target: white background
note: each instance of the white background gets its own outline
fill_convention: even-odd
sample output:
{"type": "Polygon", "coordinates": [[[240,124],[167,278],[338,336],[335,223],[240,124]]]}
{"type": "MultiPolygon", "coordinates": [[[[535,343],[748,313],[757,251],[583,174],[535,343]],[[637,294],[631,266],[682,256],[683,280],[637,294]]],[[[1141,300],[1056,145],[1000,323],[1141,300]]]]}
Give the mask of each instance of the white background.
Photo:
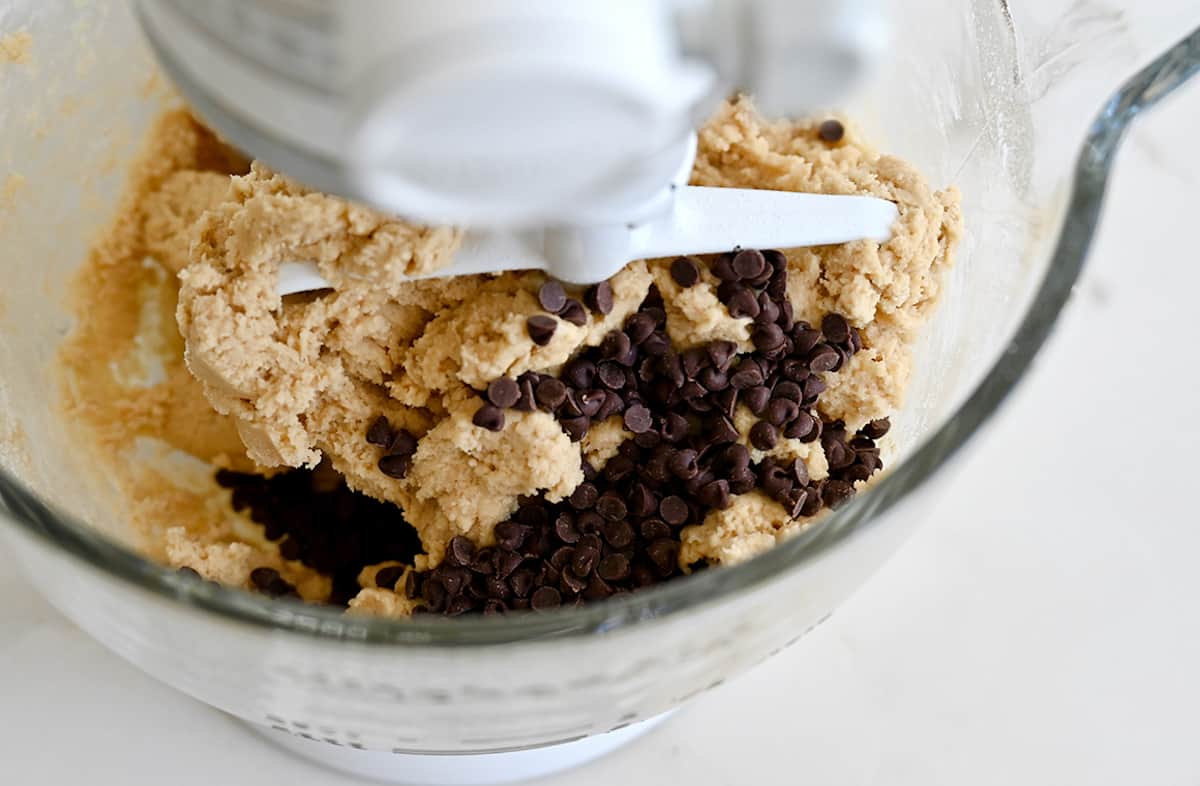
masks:
{"type": "MultiPolygon", "coordinates": [[[[1195,293],[1200,292],[1200,161],[1193,154],[1200,129],[1200,90],[1191,89],[1138,129],[1122,156],[1101,238],[1073,304],[1033,376],[980,441],[921,531],[875,579],[813,634],[755,671],[691,703],[666,724],[621,752],[545,784],[755,784],[878,784],[924,786],[985,784],[1200,784],[1200,516],[1197,512],[1196,444],[1200,437],[1200,360],[1195,293]]],[[[98,646],[58,615],[26,586],[8,555],[0,552],[0,784],[117,784],[338,786],[357,782],[290,758],[225,717],[154,682],[98,646]]]]}

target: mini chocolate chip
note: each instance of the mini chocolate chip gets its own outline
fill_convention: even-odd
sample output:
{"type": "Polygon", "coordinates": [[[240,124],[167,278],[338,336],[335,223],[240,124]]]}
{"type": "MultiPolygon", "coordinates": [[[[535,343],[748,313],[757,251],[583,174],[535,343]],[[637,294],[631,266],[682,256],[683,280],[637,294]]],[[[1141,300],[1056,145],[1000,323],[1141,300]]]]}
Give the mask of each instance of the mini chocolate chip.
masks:
{"type": "Polygon", "coordinates": [[[609,584],[597,576],[592,576],[589,581],[588,585],[582,593],[583,597],[587,600],[600,600],[609,597],[613,594],[613,590],[609,584]]]}
{"type": "Polygon", "coordinates": [[[691,449],[684,449],[674,452],[668,462],[668,467],[675,476],[684,480],[694,477],[699,473],[698,455],[696,451],[691,449]]]}
{"type": "Polygon", "coordinates": [[[848,349],[852,355],[863,350],[863,345],[860,332],[852,326],[849,334],[848,349]]]}
{"type": "Polygon", "coordinates": [[[855,490],[852,484],[846,481],[834,479],[830,479],[825,483],[821,493],[822,501],[832,509],[837,509],[854,495],[855,490]]]}
{"type": "Polygon", "coordinates": [[[777,429],[771,424],[764,421],[760,421],[753,426],[750,431],[749,436],[750,443],[756,448],[760,450],[766,451],[775,447],[778,442],[779,435],[777,429]]]}
{"type": "Polygon", "coordinates": [[[596,486],[590,483],[580,483],[571,494],[568,500],[571,506],[578,510],[588,510],[594,507],[599,496],[599,492],[596,486]]]}
{"type": "Polygon", "coordinates": [[[613,553],[601,560],[596,568],[596,576],[604,581],[613,582],[622,581],[630,575],[630,564],[628,558],[619,553],[613,553]]]}
{"type": "Polygon", "coordinates": [[[405,478],[412,466],[412,457],[408,455],[388,455],[379,459],[378,466],[381,472],[389,477],[396,479],[401,479],[405,478]]]}
{"type": "Polygon", "coordinates": [[[843,442],[839,440],[829,440],[825,446],[825,451],[828,463],[831,470],[841,469],[849,466],[855,461],[854,451],[843,442]]]}
{"type": "Polygon", "coordinates": [[[603,315],[607,315],[612,312],[613,304],[613,293],[611,285],[608,281],[603,281],[587,289],[584,296],[585,301],[589,308],[603,315]]]}
{"type": "Polygon", "coordinates": [[[821,324],[821,331],[830,343],[840,344],[849,340],[850,325],[845,318],[839,314],[831,313],[823,317],[821,324]]]}
{"type": "Polygon", "coordinates": [[[485,404],[477,410],[472,419],[473,424],[478,427],[495,432],[501,431],[505,424],[505,419],[504,412],[499,408],[491,404],[485,404]]]}
{"type": "Polygon", "coordinates": [[[790,332],[794,324],[794,307],[789,300],[784,299],[778,303],[779,315],[776,322],[785,332],[790,332]]]}
{"type": "Polygon", "coordinates": [[[630,545],[633,541],[635,537],[635,533],[631,525],[625,520],[607,522],[602,530],[604,538],[613,549],[622,549],[630,545]]]}
{"type": "Polygon", "coordinates": [[[640,517],[647,516],[657,510],[658,501],[653,492],[642,483],[637,483],[631,489],[628,496],[628,503],[629,511],[632,515],[640,517]]]}
{"type": "Polygon", "coordinates": [[[741,288],[724,301],[728,312],[732,318],[738,319],[743,318],[758,318],[760,311],[760,306],[754,294],[749,289],[741,288]]]}
{"type": "Polygon", "coordinates": [[[647,548],[647,554],[662,577],[670,576],[678,566],[677,562],[679,553],[679,543],[670,539],[660,539],[650,544],[647,548]]]}
{"type": "Polygon", "coordinates": [[[798,518],[802,513],[803,509],[808,497],[808,491],[801,487],[793,487],[784,494],[781,499],[777,500],[785,509],[790,518],[798,518]]]}
{"type": "Polygon", "coordinates": [[[641,404],[634,404],[626,409],[623,416],[623,421],[626,428],[631,432],[635,434],[640,434],[649,430],[653,424],[653,418],[649,409],[641,404]]]}
{"type": "Polygon", "coordinates": [[[776,272],[770,278],[764,291],[773,299],[777,301],[783,301],[787,299],[787,276],[786,272],[776,272]]]}
{"type": "Polygon", "coordinates": [[[687,288],[694,286],[700,279],[700,269],[693,259],[686,257],[679,257],[672,262],[670,269],[670,273],[672,278],[680,287],[687,288]]]}
{"type": "Polygon", "coordinates": [[[732,262],[733,271],[742,279],[754,279],[761,275],[767,267],[766,259],[760,251],[753,249],[745,249],[736,254],[732,262]]]}
{"type": "Polygon", "coordinates": [[[461,566],[469,566],[473,561],[475,554],[475,546],[473,542],[464,536],[458,535],[451,539],[448,545],[448,553],[453,559],[455,563],[461,566]]]}
{"type": "Polygon", "coordinates": [[[716,479],[715,473],[710,469],[703,469],[694,476],[684,482],[684,487],[688,494],[694,496],[706,485],[716,479]]]}
{"type": "Polygon", "coordinates": [[[741,395],[742,400],[755,415],[760,415],[765,412],[770,401],[771,397],[771,392],[766,386],[758,386],[744,390],[741,395]]]}
{"type": "Polygon", "coordinates": [[[809,354],[809,367],[812,371],[821,372],[832,371],[841,364],[841,359],[837,350],[827,344],[821,344],[809,354]]]}
{"type": "Polygon", "coordinates": [[[752,340],[756,348],[761,351],[766,352],[780,348],[783,345],[785,338],[783,331],[776,325],[772,323],[770,324],[756,324],[752,334],[752,340]]]}
{"type": "Polygon", "coordinates": [[[381,415],[374,420],[370,425],[366,434],[366,439],[368,443],[380,447],[386,447],[392,442],[393,434],[391,427],[387,418],[381,415]]]}
{"type": "Polygon", "coordinates": [[[529,317],[526,322],[528,334],[533,343],[539,346],[546,346],[551,340],[556,330],[558,322],[552,317],[540,314],[529,317]]]}
{"type": "Polygon", "coordinates": [[[739,433],[729,418],[722,416],[713,420],[709,430],[709,436],[713,443],[717,444],[721,444],[738,441],[739,433]]]}
{"type": "Polygon", "coordinates": [[[819,331],[808,328],[794,328],[791,333],[794,344],[794,351],[801,354],[807,354],[820,343],[822,337],[819,331]]]}
{"type": "Polygon", "coordinates": [[[785,380],[777,383],[773,391],[773,398],[781,398],[790,400],[799,403],[803,401],[803,388],[798,384],[792,381],[785,380]]]}
{"type": "Polygon", "coordinates": [[[667,414],[663,420],[660,432],[664,440],[668,442],[675,443],[680,441],[687,437],[689,428],[687,419],[682,415],[673,412],[667,414]]]}
{"type": "Polygon", "coordinates": [[[731,341],[723,340],[716,340],[709,343],[706,348],[708,354],[713,367],[717,370],[723,373],[727,373],[737,353],[737,344],[731,341]]]}
{"type": "Polygon", "coordinates": [[[779,328],[782,336],[784,329],[777,325],[781,312],[779,307],[770,297],[765,291],[758,296],[759,312],[755,319],[756,324],[765,325],[770,323],[779,328]]]}
{"type": "Polygon", "coordinates": [[[719,392],[727,388],[729,384],[729,380],[727,376],[716,369],[711,367],[702,369],[697,376],[697,381],[710,392],[719,392]]]}
{"type": "Polygon", "coordinates": [[[532,595],[530,599],[531,608],[536,611],[553,609],[560,606],[562,600],[560,592],[556,588],[549,586],[544,586],[537,589],[532,595]]]}
{"type": "Polygon", "coordinates": [[[675,495],[671,495],[666,497],[660,502],[659,509],[660,514],[663,520],[672,525],[678,526],[686,522],[689,516],[689,509],[686,502],[680,497],[675,495]]]}
{"type": "Polygon", "coordinates": [[[557,314],[563,310],[567,300],[567,295],[563,286],[560,282],[552,279],[543,283],[538,290],[537,297],[539,303],[543,309],[553,314],[557,314]]]}
{"type": "Polygon", "coordinates": [[[736,368],[736,369],[729,379],[730,385],[736,389],[743,390],[762,385],[764,380],[761,368],[755,363],[747,361],[743,361],[736,368]]]}
{"type": "Polygon", "coordinates": [[[734,444],[725,449],[721,455],[721,459],[728,467],[747,467],[750,463],[750,455],[748,450],[744,445],[738,444],[734,444]]]}
{"type": "Polygon", "coordinates": [[[635,587],[641,587],[648,586],[655,583],[656,579],[653,569],[648,565],[639,563],[634,565],[631,571],[631,581],[635,587]]]}
{"type": "Polygon", "coordinates": [[[542,378],[535,387],[535,399],[538,403],[552,411],[561,406],[566,400],[568,391],[567,386],[560,380],[548,376],[542,378]]]}
{"type": "Polygon", "coordinates": [[[701,503],[711,508],[720,509],[726,509],[731,504],[729,481],[722,479],[709,482],[699,490],[697,497],[701,503]]]}
{"type": "Polygon", "coordinates": [[[618,483],[631,476],[636,471],[636,465],[630,458],[618,454],[610,459],[604,467],[604,477],[609,481],[613,483],[618,483]]]}
{"type": "Polygon", "coordinates": [[[658,433],[651,431],[647,431],[634,436],[633,441],[640,447],[649,449],[657,447],[661,442],[661,438],[658,433]]]}
{"type": "Polygon", "coordinates": [[[580,535],[573,518],[568,513],[562,513],[557,518],[555,522],[555,532],[559,539],[565,543],[570,544],[574,544],[578,542],[580,535]]]}
{"type": "Polygon", "coordinates": [[[588,320],[588,316],[585,307],[577,300],[569,298],[559,315],[564,320],[576,326],[583,326],[587,324],[588,320]]]}
{"type": "Polygon", "coordinates": [[[548,511],[538,505],[532,504],[522,504],[518,510],[515,517],[518,522],[531,528],[537,528],[549,525],[550,519],[548,511]]]}
{"type": "Polygon", "coordinates": [[[509,408],[516,404],[520,399],[521,394],[520,389],[516,381],[508,377],[501,377],[490,383],[487,389],[487,399],[494,405],[501,408],[509,408]]]}
{"type": "Polygon", "coordinates": [[[646,355],[652,357],[660,357],[667,353],[670,349],[670,341],[664,334],[656,331],[646,338],[640,345],[641,351],[646,355]]]}
{"type": "Polygon", "coordinates": [[[825,382],[816,376],[812,376],[804,381],[805,404],[814,401],[828,388],[825,382]]]}
{"type": "Polygon", "coordinates": [[[807,412],[801,411],[796,416],[786,427],[784,433],[785,437],[791,439],[803,439],[811,434],[815,428],[816,422],[815,418],[807,412]]]}
{"type": "Polygon", "coordinates": [[[536,410],[536,401],[534,395],[534,386],[535,382],[533,377],[524,374],[518,381],[518,386],[520,390],[520,397],[517,402],[512,407],[519,411],[530,412],[536,410]]]}
{"type": "Polygon", "coordinates": [[[732,265],[733,255],[729,254],[723,254],[714,262],[711,268],[713,275],[724,282],[730,282],[738,280],[738,276],[734,270],[732,265]]]}
{"type": "Polygon", "coordinates": [[[818,135],[821,140],[827,143],[834,144],[838,143],[844,138],[845,132],[844,125],[839,121],[835,119],[829,119],[821,123],[818,128],[818,135]]]}
{"type": "Polygon", "coordinates": [[[856,452],[877,452],[878,450],[874,440],[864,435],[861,432],[849,441],[850,446],[854,448],[856,452]]]}
{"type": "Polygon", "coordinates": [[[800,405],[790,399],[782,398],[775,398],[769,403],[766,413],[766,420],[771,424],[777,427],[781,427],[793,419],[797,417],[800,411],[800,405]]]}
{"type": "Polygon", "coordinates": [[[575,557],[576,550],[569,546],[564,546],[557,549],[551,556],[549,560],[550,564],[561,571],[565,567],[571,564],[575,557]]]}
{"type": "Polygon", "coordinates": [[[882,468],[882,463],[878,456],[871,453],[859,453],[856,461],[867,470],[869,476],[882,468]]]}
{"type": "Polygon", "coordinates": [[[622,331],[618,330],[612,330],[604,336],[600,346],[601,355],[606,359],[614,359],[619,358],[626,354],[632,347],[633,343],[629,335],[622,331]]]}
{"type": "Polygon", "coordinates": [[[570,386],[581,389],[586,389],[592,386],[596,371],[595,364],[586,359],[576,358],[567,363],[563,370],[562,377],[570,386]]]}
{"type": "Polygon", "coordinates": [[[257,589],[265,591],[269,589],[273,583],[282,578],[278,571],[272,568],[266,567],[260,567],[252,570],[249,575],[250,581],[257,589]]]}
{"type": "Polygon", "coordinates": [[[577,418],[584,414],[579,404],[579,399],[587,391],[580,391],[568,390],[565,399],[557,410],[557,414],[560,419],[577,418]]]}
{"type": "Polygon", "coordinates": [[[748,467],[739,467],[730,472],[729,479],[729,487],[732,494],[742,494],[747,493],[755,488],[757,484],[757,479],[753,471],[748,467]]]}
{"type": "Polygon", "coordinates": [[[707,354],[701,347],[693,347],[683,352],[680,357],[684,373],[688,379],[695,379],[700,370],[710,362],[707,354]]]}
{"type": "Polygon", "coordinates": [[[606,492],[598,498],[595,507],[596,512],[609,521],[617,521],[625,518],[627,514],[627,507],[623,501],[614,492],[606,492]]]}
{"type": "Polygon", "coordinates": [[[597,375],[601,384],[612,390],[621,390],[625,385],[626,381],[625,370],[619,363],[611,360],[606,360],[597,366],[597,375]]]}
{"type": "Polygon", "coordinates": [[[889,419],[885,417],[869,421],[861,430],[862,434],[874,440],[878,440],[887,434],[891,428],[891,424],[889,419]]]}
{"type": "Polygon", "coordinates": [[[375,583],[378,588],[392,590],[396,585],[404,574],[406,569],[402,566],[387,566],[379,570],[375,576],[375,583]]]}
{"type": "Polygon", "coordinates": [[[600,549],[589,543],[588,545],[579,547],[575,549],[574,556],[571,565],[571,573],[578,577],[585,577],[591,573],[600,559],[601,554],[600,549]]]}
{"type": "Polygon", "coordinates": [[[407,572],[405,579],[404,594],[407,599],[414,600],[420,597],[423,578],[421,574],[414,570],[407,572]]]}
{"type": "Polygon", "coordinates": [[[864,481],[870,478],[872,471],[865,463],[857,462],[843,470],[838,474],[842,479],[853,482],[858,481],[864,481]]]}
{"type": "Polygon", "coordinates": [[[575,397],[580,415],[590,418],[595,416],[603,405],[607,397],[607,392],[602,390],[591,390],[577,393],[575,397]]]}
{"type": "Polygon", "coordinates": [[[572,597],[577,596],[588,586],[588,579],[577,575],[573,570],[563,570],[561,575],[560,588],[564,595],[572,597]]]}
{"type": "Polygon", "coordinates": [[[503,549],[514,551],[519,549],[530,532],[530,528],[510,520],[498,523],[495,527],[494,532],[498,545],[503,549]]]}
{"type": "Polygon", "coordinates": [[[406,430],[400,429],[395,431],[393,438],[387,449],[387,455],[392,456],[411,456],[416,452],[418,444],[417,438],[406,430]]]}
{"type": "Polygon", "coordinates": [[[785,255],[782,251],[775,249],[763,249],[762,253],[766,261],[772,268],[775,272],[786,271],[787,265],[787,259],[785,255]]]}
{"type": "Polygon", "coordinates": [[[633,344],[639,345],[646,341],[650,336],[654,334],[656,327],[653,317],[645,313],[639,312],[631,316],[627,321],[625,327],[625,332],[633,344]]]}
{"type": "Polygon", "coordinates": [[[583,416],[565,419],[560,421],[560,425],[567,434],[572,442],[580,442],[586,435],[590,428],[591,423],[590,418],[583,416]]]}
{"type": "Polygon", "coordinates": [[[671,537],[671,529],[666,523],[658,519],[650,518],[641,522],[640,527],[640,533],[644,539],[651,542],[657,539],[671,537]]]}
{"type": "Polygon", "coordinates": [[[793,486],[794,481],[786,470],[773,460],[768,459],[759,465],[759,484],[767,494],[773,498],[778,498],[793,486]]]}
{"type": "Polygon", "coordinates": [[[302,556],[302,545],[297,541],[289,536],[279,543],[279,552],[282,557],[287,560],[299,560],[302,556]]]}

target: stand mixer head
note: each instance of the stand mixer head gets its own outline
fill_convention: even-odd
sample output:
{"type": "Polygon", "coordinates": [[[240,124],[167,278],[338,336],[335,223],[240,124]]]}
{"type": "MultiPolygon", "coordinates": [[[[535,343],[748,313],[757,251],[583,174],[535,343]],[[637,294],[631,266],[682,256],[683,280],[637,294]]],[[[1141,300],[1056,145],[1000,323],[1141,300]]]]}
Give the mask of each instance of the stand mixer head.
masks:
{"type": "Polygon", "coordinates": [[[834,209],[846,231],[811,237],[788,219],[798,204],[746,217],[752,226],[728,226],[726,234],[695,232],[725,206],[685,188],[695,152],[693,129],[734,89],[746,90],[770,114],[791,115],[814,111],[841,98],[869,72],[886,45],[886,30],[877,0],[644,0],[614,3],[607,0],[461,0],[434,4],[416,0],[357,0],[349,4],[310,0],[140,0],[137,10],[165,69],[207,122],[234,145],[301,182],[420,222],[466,226],[475,232],[454,264],[436,275],[541,266],[564,280],[581,283],[602,279],[634,257],[718,251],[746,244],[792,247],[867,237],[884,239],[895,217],[894,206],[848,196],[834,209]],[[690,212],[681,236],[679,211],[690,212]]]}

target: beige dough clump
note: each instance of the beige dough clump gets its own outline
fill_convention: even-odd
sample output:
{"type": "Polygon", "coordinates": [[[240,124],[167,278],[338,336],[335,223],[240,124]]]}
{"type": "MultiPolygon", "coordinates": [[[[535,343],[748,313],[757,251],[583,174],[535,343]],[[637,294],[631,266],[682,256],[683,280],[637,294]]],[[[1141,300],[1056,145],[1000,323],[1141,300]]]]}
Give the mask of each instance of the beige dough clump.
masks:
{"type": "Polygon", "coordinates": [[[428,555],[419,559],[419,567],[434,567],[441,559],[445,545],[456,535],[465,535],[482,546],[493,543],[492,527],[516,511],[520,497],[541,490],[551,502],[561,501],[583,480],[579,447],[571,441],[551,414],[508,412],[506,428],[497,433],[472,425],[471,418],[479,404],[478,400],[460,404],[421,439],[408,476],[397,486],[399,502],[410,522],[416,522],[428,555]]]}
{"type": "Polygon", "coordinates": [[[592,426],[581,442],[581,447],[584,459],[596,470],[603,469],[609,460],[617,454],[621,444],[633,437],[632,433],[625,428],[622,416],[614,415],[602,422],[592,426]]]}
{"type": "Polygon", "coordinates": [[[364,568],[358,577],[359,585],[363,588],[348,602],[348,613],[352,614],[400,619],[410,617],[416,608],[423,605],[422,601],[409,599],[404,592],[408,569],[400,577],[394,586],[390,588],[376,586],[376,575],[385,568],[394,567],[407,567],[395,562],[386,562],[364,568]]]}
{"type": "Polygon", "coordinates": [[[704,560],[727,565],[743,562],[775,545],[777,541],[806,527],[810,521],[792,519],[781,505],[759,491],[754,491],[735,496],[729,508],[710,512],[702,524],[685,528],[681,534],[680,565],[687,566],[704,560]]]}

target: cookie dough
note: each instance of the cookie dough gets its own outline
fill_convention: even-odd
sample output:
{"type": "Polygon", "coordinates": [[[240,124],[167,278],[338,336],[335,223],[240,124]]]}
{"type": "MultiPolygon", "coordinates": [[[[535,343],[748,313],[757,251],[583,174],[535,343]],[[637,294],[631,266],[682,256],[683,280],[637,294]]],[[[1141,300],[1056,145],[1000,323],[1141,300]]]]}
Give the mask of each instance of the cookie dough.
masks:
{"type": "MultiPolygon", "coordinates": [[[[698,285],[682,288],[671,279],[668,260],[635,261],[611,280],[614,306],[607,315],[590,310],[583,326],[558,319],[553,338],[542,347],[530,340],[525,319],[541,312],[536,293],[546,277],[536,271],[409,282],[403,276],[434,270],[450,261],[461,237],[454,229],[417,226],[303,187],[258,164],[244,162],[183,111],[167,115],[155,129],[110,233],[95,249],[77,282],[79,325],[62,350],[68,406],[140,524],[150,553],[228,583],[244,584],[252,567],[276,568],[308,598],[302,566],[287,563],[268,542],[252,543],[233,514],[200,513],[226,493],[210,484],[193,490],[171,517],[150,500],[182,495],[175,480],[139,463],[129,449],[138,436],[150,436],[209,465],[264,472],[329,463],[357,490],[402,507],[426,549],[417,568],[434,566],[457,534],[485,547],[525,497],[565,498],[584,480],[584,462],[598,470],[630,435],[619,419],[594,425],[582,442],[573,442],[549,414],[508,412],[506,427],[494,433],[473,424],[481,390],[493,380],[530,371],[554,374],[582,348],[596,346],[657,288],[663,299],[669,338],[678,350],[721,339],[749,349],[752,320],[733,318],[717,296],[717,281],[704,265],[698,285]],[[363,436],[379,415],[419,439],[409,472],[400,480],[379,471],[379,452],[363,436]],[[275,293],[278,265],[287,260],[314,261],[333,289],[282,298],[275,293]],[[147,330],[155,335],[157,374],[118,374],[116,370],[137,365],[135,347],[147,330]],[[150,311],[160,318],[150,327],[136,316],[150,311]]],[[[878,196],[896,202],[900,216],[891,240],[787,251],[789,295],[797,318],[817,324],[826,313],[842,313],[860,333],[863,346],[830,381],[818,404],[823,419],[844,421],[850,431],[897,411],[912,368],[912,344],[938,299],[962,227],[958,192],[933,190],[909,163],[874,152],[851,126],[838,144],[823,142],[811,122],[764,122],[746,99],[728,102],[701,131],[693,184],[878,196]]],[[[800,527],[770,498],[753,491],[683,532],[680,562],[739,562],[800,527]]],[[[829,471],[820,443],[782,439],[769,452],[753,449],[747,438],[755,417],[739,410],[734,423],[754,458],[803,459],[815,480],[829,471]]],[[[364,573],[363,594],[350,605],[357,611],[401,616],[413,609],[398,592],[373,586],[364,573]]]]}

